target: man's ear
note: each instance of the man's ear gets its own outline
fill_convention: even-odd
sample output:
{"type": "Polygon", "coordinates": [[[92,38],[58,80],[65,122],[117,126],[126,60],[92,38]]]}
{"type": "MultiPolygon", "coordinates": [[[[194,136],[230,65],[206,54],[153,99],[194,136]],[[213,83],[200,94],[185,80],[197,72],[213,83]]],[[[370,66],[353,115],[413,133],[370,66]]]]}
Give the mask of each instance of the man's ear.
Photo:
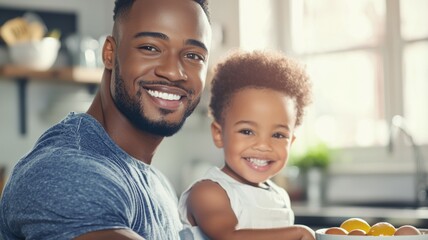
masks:
{"type": "Polygon", "coordinates": [[[219,148],[223,148],[222,130],[221,126],[218,122],[214,121],[213,121],[211,125],[211,132],[214,144],[219,148]]]}
{"type": "Polygon", "coordinates": [[[113,60],[114,62],[114,55],[116,47],[116,43],[114,38],[111,36],[107,36],[103,46],[102,55],[103,62],[106,68],[110,70],[112,70],[112,69],[114,65],[113,60]]]}

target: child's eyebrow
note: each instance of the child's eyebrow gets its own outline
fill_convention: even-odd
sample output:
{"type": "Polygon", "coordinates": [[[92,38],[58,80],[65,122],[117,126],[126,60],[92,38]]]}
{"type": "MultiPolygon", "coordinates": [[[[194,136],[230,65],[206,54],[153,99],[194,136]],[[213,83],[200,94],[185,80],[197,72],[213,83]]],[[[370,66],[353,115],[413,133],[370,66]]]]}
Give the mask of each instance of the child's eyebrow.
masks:
{"type": "MultiPolygon", "coordinates": [[[[256,122],[248,120],[242,120],[238,121],[234,124],[235,126],[243,124],[253,125],[254,126],[259,125],[256,122]]],[[[288,124],[277,124],[276,123],[275,128],[283,128],[287,130],[288,131],[292,130],[291,129],[288,124]]]]}
{"type": "Polygon", "coordinates": [[[237,121],[234,125],[246,124],[253,125],[257,125],[255,122],[247,120],[239,120],[241,121],[237,121]]]}
{"type": "Polygon", "coordinates": [[[290,131],[290,129],[289,125],[285,124],[277,124],[276,127],[279,128],[284,128],[289,131],[290,131]]]}

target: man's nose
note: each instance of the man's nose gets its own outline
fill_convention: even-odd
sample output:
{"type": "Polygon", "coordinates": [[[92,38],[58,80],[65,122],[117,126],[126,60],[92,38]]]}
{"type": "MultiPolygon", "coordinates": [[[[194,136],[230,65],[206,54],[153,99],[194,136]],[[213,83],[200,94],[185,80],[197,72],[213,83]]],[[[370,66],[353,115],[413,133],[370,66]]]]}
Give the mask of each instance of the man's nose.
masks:
{"type": "Polygon", "coordinates": [[[170,54],[172,55],[165,56],[162,60],[161,58],[161,62],[159,65],[155,70],[156,75],[167,79],[171,81],[174,81],[187,80],[188,76],[187,75],[184,67],[182,61],[179,56],[177,56],[170,54]]]}

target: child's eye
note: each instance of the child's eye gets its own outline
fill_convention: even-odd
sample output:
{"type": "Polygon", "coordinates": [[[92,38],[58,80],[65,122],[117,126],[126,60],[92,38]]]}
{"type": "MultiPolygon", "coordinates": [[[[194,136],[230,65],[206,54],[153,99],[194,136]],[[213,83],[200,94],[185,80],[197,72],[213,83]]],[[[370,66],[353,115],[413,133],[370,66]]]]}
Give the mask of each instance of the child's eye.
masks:
{"type": "Polygon", "coordinates": [[[280,133],[274,133],[272,137],[281,139],[284,138],[288,139],[289,137],[290,136],[280,133]]]}
{"type": "Polygon", "coordinates": [[[253,133],[253,131],[249,129],[243,129],[238,132],[245,135],[252,135],[253,133]]]}

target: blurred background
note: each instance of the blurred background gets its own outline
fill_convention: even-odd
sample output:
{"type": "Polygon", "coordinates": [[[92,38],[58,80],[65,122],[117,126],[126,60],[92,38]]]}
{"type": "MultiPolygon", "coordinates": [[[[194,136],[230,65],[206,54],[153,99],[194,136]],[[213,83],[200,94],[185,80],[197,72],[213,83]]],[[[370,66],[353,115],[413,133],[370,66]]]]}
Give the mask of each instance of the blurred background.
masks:
{"type": "MultiPolygon", "coordinates": [[[[422,0],[211,0],[210,7],[214,35],[210,61],[211,67],[231,50],[239,48],[248,50],[259,49],[278,50],[305,63],[314,85],[314,101],[308,110],[302,126],[298,130],[289,164],[274,180],[288,190],[295,205],[296,221],[314,226],[330,225],[350,215],[427,226],[428,216],[427,204],[428,110],[428,1],[422,0]]],[[[22,65],[11,55],[12,44],[4,39],[0,41],[0,174],[3,184],[18,159],[28,152],[41,134],[71,111],[80,112],[86,111],[94,96],[102,69],[100,50],[106,35],[111,33],[113,0],[69,1],[40,0],[36,2],[23,0],[1,0],[0,5],[0,27],[13,18],[24,17],[30,22],[40,23],[46,36],[57,39],[60,44],[52,64],[43,68],[31,68],[22,65]]],[[[208,83],[202,101],[180,132],[162,143],[153,163],[168,176],[179,194],[209,167],[222,164],[222,152],[212,144],[209,128],[210,120],[207,115],[209,88],[208,83]]]]}

